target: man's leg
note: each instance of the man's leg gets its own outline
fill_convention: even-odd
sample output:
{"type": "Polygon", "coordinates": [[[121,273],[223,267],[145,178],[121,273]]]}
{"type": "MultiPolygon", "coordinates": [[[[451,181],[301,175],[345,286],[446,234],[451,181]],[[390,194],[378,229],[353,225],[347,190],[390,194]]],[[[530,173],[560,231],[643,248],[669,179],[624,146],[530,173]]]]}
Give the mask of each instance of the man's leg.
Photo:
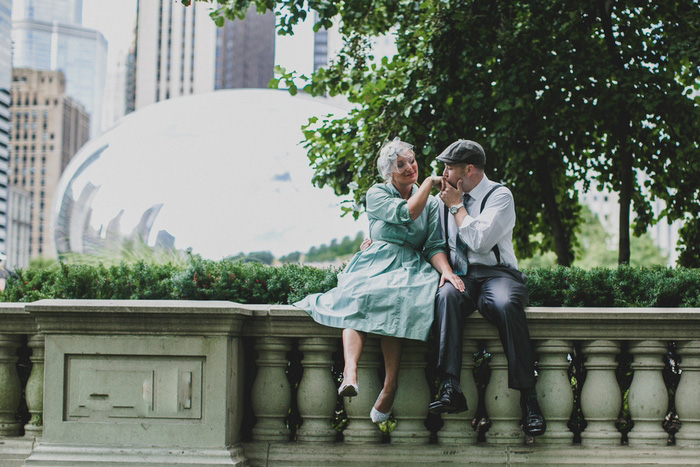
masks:
{"type": "Polygon", "coordinates": [[[535,383],[534,372],[534,360],[528,327],[525,316],[524,305],[527,301],[527,290],[525,285],[508,277],[494,277],[487,280],[483,283],[477,305],[480,312],[487,320],[497,326],[501,342],[508,361],[508,375],[509,387],[515,389],[534,387],[535,383]]]}
{"type": "Polygon", "coordinates": [[[534,364],[534,356],[524,309],[528,298],[526,285],[509,277],[495,277],[486,280],[482,286],[478,302],[478,308],[484,317],[497,326],[500,338],[508,362],[509,388],[520,390],[521,394],[520,402],[523,413],[523,428],[526,434],[533,436],[543,435],[546,429],[546,424],[540,410],[535,389],[534,364]]]}
{"type": "Polygon", "coordinates": [[[441,383],[441,388],[438,400],[431,403],[429,409],[432,414],[463,412],[467,409],[467,403],[459,385],[462,362],[462,347],[464,319],[475,310],[474,302],[471,298],[478,290],[475,284],[462,277],[467,289],[464,293],[457,291],[451,283],[445,283],[436,293],[434,329],[437,348],[437,368],[441,383]]]}

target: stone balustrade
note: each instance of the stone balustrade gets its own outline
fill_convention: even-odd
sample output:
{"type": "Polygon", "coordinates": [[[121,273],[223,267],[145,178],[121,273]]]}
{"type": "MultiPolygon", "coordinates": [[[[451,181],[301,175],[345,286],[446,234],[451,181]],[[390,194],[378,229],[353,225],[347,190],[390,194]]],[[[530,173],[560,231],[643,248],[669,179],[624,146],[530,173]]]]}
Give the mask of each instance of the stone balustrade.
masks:
{"type": "Polygon", "coordinates": [[[519,427],[519,392],[507,388],[507,364],[496,330],[475,312],[466,322],[461,382],[470,406],[466,413],[430,417],[426,409],[435,390],[428,343],[405,341],[392,421],[383,432],[369,420],[369,412],[381,388],[382,357],[377,338],[369,337],[358,366],[359,396],[338,401],[336,389],[341,330],[317,325],[303,312],[288,306],[249,306],[226,302],[76,301],[45,300],[29,304],[6,304],[0,307],[0,465],[292,465],[432,463],[525,464],[647,464],[694,465],[700,457],[700,309],[528,308],[527,314],[537,358],[538,396],[549,425],[545,436],[526,440],[519,427]],[[678,384],[670,393],[665,379],[669,342],[674,342],[681,372],[678,384]],[[489,354],[487,380],[475,377],[473,356],[483,350],[489,354]],[[627,358],[632,383],[620,387],[618,367],[627,358]],[[681,424],[674,436],[664,422],[672,408],[681,424]],[[32,364],[29,376],[21,378],[17,371],[18,355],[32,364]],[[472,427],[476,417],[489,429],[479,434],[472,427]],[[629,416],[628,429],[620,430],[622,414],[629,416]],[[572,374],[581,391],[573,391],[572,374]]]}

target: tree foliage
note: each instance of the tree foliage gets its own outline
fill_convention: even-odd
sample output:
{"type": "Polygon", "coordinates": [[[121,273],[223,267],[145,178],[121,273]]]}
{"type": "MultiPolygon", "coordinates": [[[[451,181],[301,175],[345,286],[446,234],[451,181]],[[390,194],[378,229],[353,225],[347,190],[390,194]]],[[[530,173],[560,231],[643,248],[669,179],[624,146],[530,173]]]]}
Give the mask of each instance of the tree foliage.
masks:
{"type": "MultiPolygon", "coordinates": [[[[518,254],[526,258],[538,252],[555,251],[558,264],[571,265],[576,245],[574,233],[581,220],[576,180],[595,179],[601,187],[620,192],[619,263],[630,263],[630,210],[636,213],[633,231],[638,236],[659,219],[653,216],[650,202],[658,197],[668,205],[658,218],[683,219],[681,264],[700,267],[700,196],[697,182],[700,170],[696,162],[700,137],[700,98],[691,96],[700,79],[700,7],[697,0],[648,1],[582,0],[564,3],[545,0],[495,2],[484,0],[231,0],[218,4],[214,18],[242,18],[253,3],[259,12],[275,10],[279,34],[289,34],[313,10],[319,14],[315,28],[339,27],[345,45],[335,60],[302,84],[305,91],[315,95],[344,95],[357,106],[345,118],[315,117],[305,129],[305,144],[315,173],[314,184],[331,186],[339,195],[353,192],[355,203],[362,206],[366,190],[378,180],[375,164],[377,150],[386,139],[398,136],[415,144],[424,176],[436,169],[433,158],[457,137],[480,141],[487,151],[487,175],[508,185],[514,193],[518,218],[514,239],[518,254]],[[371,37],[389,33],[395,36],[398,55],[374,62],[368,42],[371,37]]],[[[296,93],[298,77],[283,70],[278,83],[296,93]]]]}
{"type": "MultiPolygon", "coordinates": [[[[617,249],[611,241],[611,235],[607,232],[596,214],[591,211],[587,206],[582,206],[582,213],[583,221],[576,236],[578,246],[575,252],[574,266],[586,270],[597,268],[613,268],[617,265],[618,254],[617,249]]],[[[630,243],[631,247],[630,266],[637,267],[650,267],[667,265],[668,260],[659,247],[655,245],[649,233],[645,233],[638,237],[632,237],[630,243]]],[[[538,255],[519,261],[519,268],[544,268],[556,266],[556,257],[551,251],[545,254],[538,255]]]]}

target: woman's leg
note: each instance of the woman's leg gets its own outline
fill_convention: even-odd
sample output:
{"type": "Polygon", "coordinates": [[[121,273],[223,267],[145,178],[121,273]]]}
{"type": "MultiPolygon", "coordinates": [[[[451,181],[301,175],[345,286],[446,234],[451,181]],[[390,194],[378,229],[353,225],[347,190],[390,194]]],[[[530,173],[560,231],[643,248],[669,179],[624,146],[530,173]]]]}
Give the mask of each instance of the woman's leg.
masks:
{"type": "Polygon", "coordinates": [[[344,365],[343,378],[343,383],[357,385],[357,366],[366,338],[366,334],[352,329],[344,329],[342,334],[343,342],[344,365]]]}
{"type": "Polygon", "coordinates": [[[390,411],[393,405],[394,399],[398,385],[398,374],[401,355],[401,350],[402,344],[400,339],[395,337],[381,336],[381,347],[384,358],[385,370],[385,375],[384,384],[381,396],[376,402],[374,407],[378,412],[386,413],[390,411]]]}

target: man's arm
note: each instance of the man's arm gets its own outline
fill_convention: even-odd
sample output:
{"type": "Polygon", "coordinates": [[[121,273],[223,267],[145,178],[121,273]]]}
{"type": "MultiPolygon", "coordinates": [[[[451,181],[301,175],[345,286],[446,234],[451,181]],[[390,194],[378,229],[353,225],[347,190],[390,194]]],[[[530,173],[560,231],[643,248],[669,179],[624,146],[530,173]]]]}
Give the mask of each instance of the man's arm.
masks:
{"type": "Polygon", "coordinates": [[[507,234],[513,230],[515,223],[515,214],[513,198],[509,190],[504,187],[495,191],[488,201],[484,209],[478,216],[474,217],[467,215],[458,227],[460,237],[471,250],[478,254],[483,254],[489,251],[507,234]]]}
{"type": "Polygon", "coordinates": [[[453,187],[450,183],[443,181],[443,185],[440,196],[445,205],[449,208],[456,205],[460,207],[453,216],[457,226],[460,226],[468,214],[466,208],[463,204],[462,197],[462,179],[457,180],[457,188],[453,187]]]}

